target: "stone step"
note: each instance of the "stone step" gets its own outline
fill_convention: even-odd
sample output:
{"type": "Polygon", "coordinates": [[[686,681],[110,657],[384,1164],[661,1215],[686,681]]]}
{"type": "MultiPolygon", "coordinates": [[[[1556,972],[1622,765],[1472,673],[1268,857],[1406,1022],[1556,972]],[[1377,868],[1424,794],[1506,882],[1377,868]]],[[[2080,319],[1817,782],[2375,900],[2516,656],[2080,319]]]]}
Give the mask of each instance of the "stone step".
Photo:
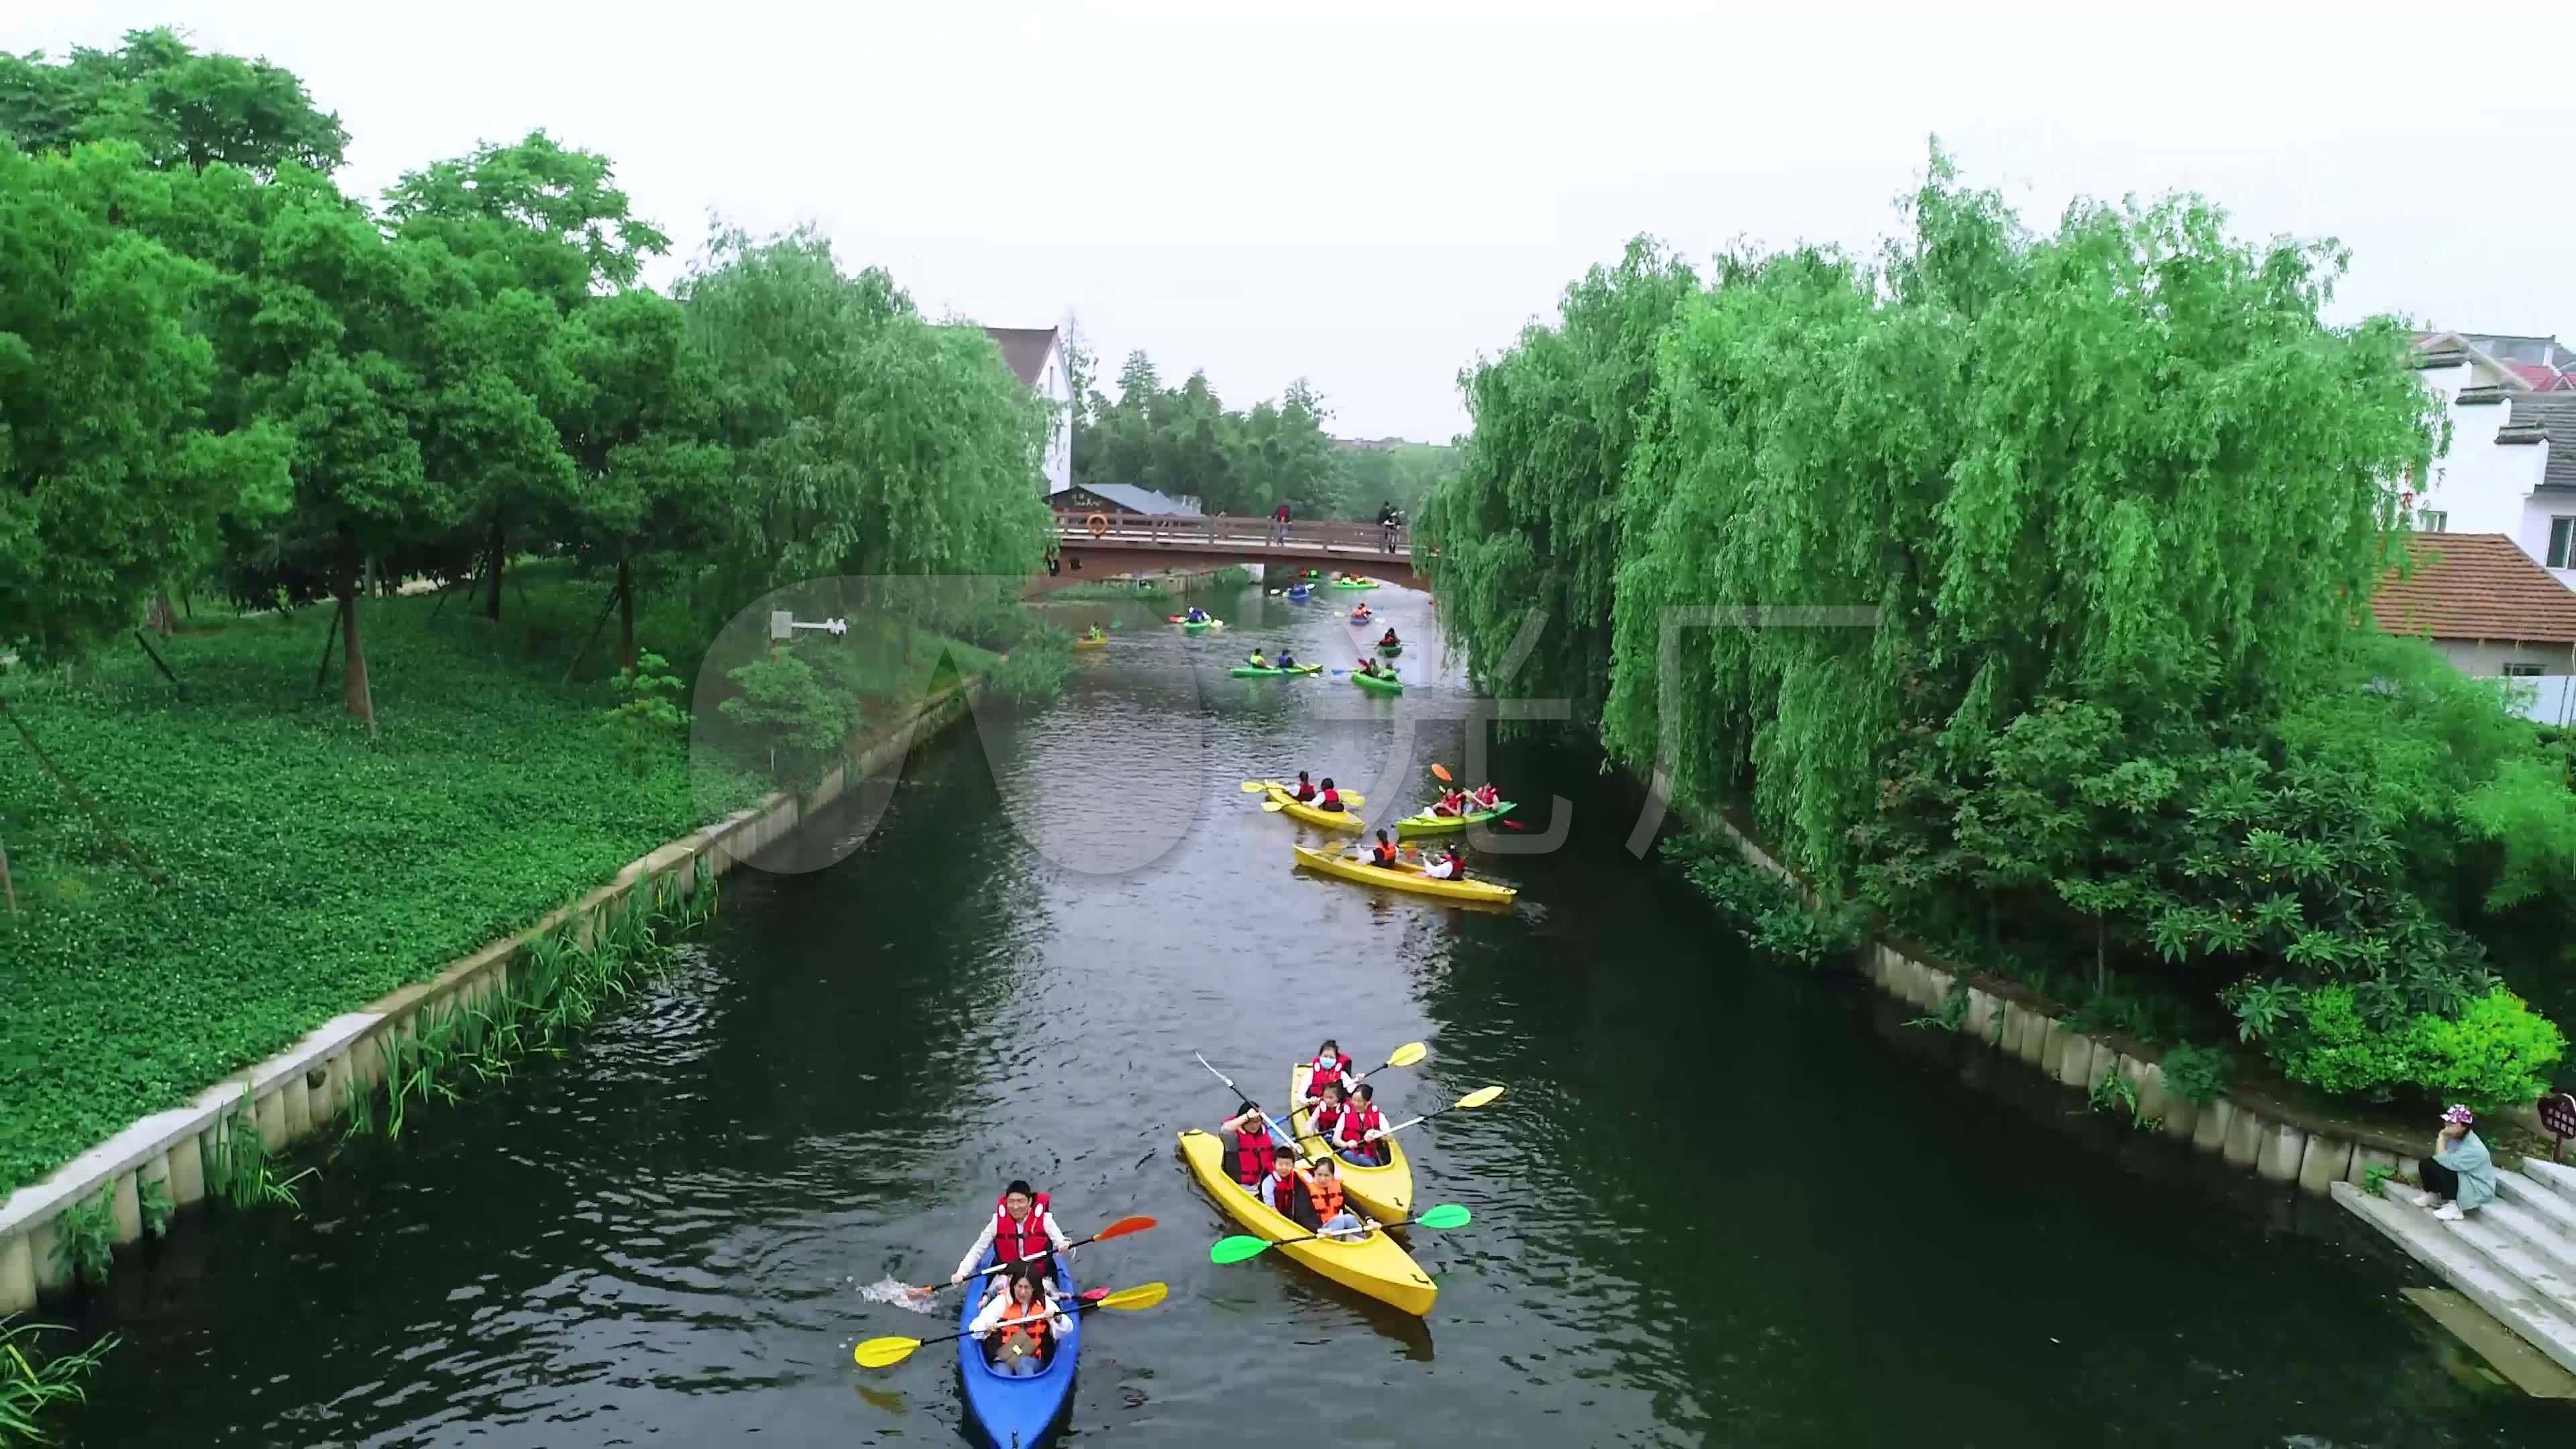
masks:
{"type": "Polygon", "coordinates": [[[2567,1232],[2551,1221],[2500,1196],[2469,1216],[2472,1221],[2484,1222],[2497,1229],[2543,1261],[2550,1270],[2564,1280],[2576,1282],[2576,1235],[2567,1232]]]}
{"type": "Polygon", "coordinates": [[[2453,1289],[2410,1285],[2399,1293],[2481,1357],[2501,1378],[2534,1397],[2576,1401],[2576,1376],[2554,1363],[2480,1307],[2453,1289]]]}
{"type": "Polygon", "coordinates": [[[2432,1217],[2433,1209],[2404,1208],[2421,1215],[2478,1250],[2503,1273],[2516,1280],[2572,1326],[2576,1326],[2576,1284],[2558,1272],[2545,1257],[2532,1251],[2526,1244],[2488,1219],[2484,1210],[2468,1214],[2459,1221],[2447,1222],[2432,1217]]]}
{"type": "Polygon", "coordinates": [[[2559,1195],[2538,1178],[2517,1172],[2499,1172],[2499,1198],[2549,1221],[2561,1232],[2576,1236],[2576,1201],[2559,1195]]]}
{"type": "Polygon", "coordinates": [[[2576,1203],[2576,1167],[2542,1161],[2535,1158],[2526,1158],[2521,1168],[2525,1174],[2542,1183],[2558,1195],[2571,1203],[2576,1203]]]}
{"type": "Polygon", "coordinates": [[[2406,1208],[2392,1198],[2373,1197],[2349,1183],[2337,1182],[2329,1187],[2333,1199],[2399,1245],[2435,1275],[2481,1307],[2561,1367],[2576,1373],[2576,1323],[2558,1314],[2530,1286],[2508,1277],[2493,1261],[2447,1230],[2453,1226],[2432,1218],[2428,1211],[2406,1208]]]}

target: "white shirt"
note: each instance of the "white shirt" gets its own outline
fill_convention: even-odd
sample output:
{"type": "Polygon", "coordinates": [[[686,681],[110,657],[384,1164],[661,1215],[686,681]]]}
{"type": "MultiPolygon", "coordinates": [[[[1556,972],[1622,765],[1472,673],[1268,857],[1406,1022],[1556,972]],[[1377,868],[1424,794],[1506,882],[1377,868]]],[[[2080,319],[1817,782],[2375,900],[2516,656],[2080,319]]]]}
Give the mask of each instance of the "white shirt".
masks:
{"type": "MultiPolygon", "coordinates": [[[[998,1224],[999,1210],[993,1214],[988,1214],[982,1231],[960,1263],[956,1273],[963,1275],[974,1273],[981,1264],[984,1256],[992,1247],[998,1224]]],[[[1043,1212],[1033,1207],[1032,1212],[1040,1217],[1046,1236],[1057,1251],[1070,1251],[1071,1244],[1054,1219],[1051,1212],[1043,1212]]]]}
{"type": "Polygon", "coordinates": [[[1424,868],[1423,872],[1429,879],[1457,879],[1460,873],[1460,864],[1453,858],[1447,858],[1429,863],[1424,868]]]}

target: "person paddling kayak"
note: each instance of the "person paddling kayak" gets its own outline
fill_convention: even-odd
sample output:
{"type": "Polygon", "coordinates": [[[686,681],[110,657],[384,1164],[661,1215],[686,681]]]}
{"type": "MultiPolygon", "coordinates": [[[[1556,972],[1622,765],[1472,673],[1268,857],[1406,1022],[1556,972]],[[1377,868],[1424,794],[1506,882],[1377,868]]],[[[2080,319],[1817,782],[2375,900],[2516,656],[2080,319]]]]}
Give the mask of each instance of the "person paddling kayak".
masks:
{"type": "Polygon", "coordinates": [[[1296,663],[1292,651],[1284,645],[1277,655],[1276,667],[1284,671],[1296,668],[1296,663]]]}
{"type": "Polygon", "coordinates": [[[1379,641],[1380,648],[1400,647],[1401,642],[1395,630],[1391,625],[1379,641]]]}
{"type": "Polygon", "coordinates": [[[1293,798],[1302,803],[1311,803],[1317,798],[1317,790],[1309,778],[1308,772],[1299,771],[1294,789],[1290,792],[1293,798]]]}
{"type": "Polygon", "coordinates": [[[987,1346],[989,1360],[994,1370],[1013,1377],[1030,1377],[1040,1373],[1055,1341],[1072,1327],[1070,1320],[1055,1304],[1046,1290],[1052,1274],[1040,1275],[1032,1264],[1020,1264],[1004,1277],[1008,1291],[994,1295],[969,1327],[969,1335],[987,1346]]]}
{"type": "Polygon", "coordinates": [[[1464,813],[1467,797],[1459,791],[1451,790],[1443,794],[1431,807],[1431,813],[1436,816],[1445,817],[1455,817],[1464,813]]]}
{"type": "Polygon", "coordinates": [[[1108,636],[1107,632],[1096,624],[1089,627],[1081,637],[1085,642],[1102,642],[1107,640],[1108,636]]]}
{"type": "Polygon", "coordinates": [[[1463,860],[1452,850],[1444,849],[1424,861],[1423,873],[1427,878],[1445,880],[1464,880],[1466,876],[1463,860]]]}
{"type": "Polygon", "coordinates": [[[1246,661],[1249,666],[1258,669],[1267,669],[1272,667],[1260,650],[1255,648],[1246,655],[1246,661]]]}
{"type": "Polygon", "coordinates": [[[1325,777],[1321,783],[1321,791],[1314,803],[1316,809],[1336,813],[1344,811],[1346,807],[1337,789],[1333,777],[1325,777]]]}
{"type": "MultiPolygon", "coordinates": [[[[952,1275],[950,1283],[961,1283],[978,1269],[988,1248],[994,1252],[998,1264],[1017,1264],[1036,1254],[1039,1261],[1028,1266],[1040,1270],[1041,1278],[1052,1279],[1055,1269],[1052,1252],[1063,1251],[1070,1260],[1075,1250],[1051,1213],[1047,1194],[1034,1192],[1025,1180],[1012,1180],[998,1200],[993,1214],[952,1275]]],[[[995,1274],[988,1292],[999,1295],[1003,1275],[995,1274]]]]}
{"type": "Polygon", "coordinates": [[[1386,830],[1381,829],[1376,832],[1376,842],[1371,851],[1370,863],[1381,868],[1396,869],[1399,863],[1397,848],[1392,844],[1386,830]]]}
{"type": "Polygon", "coordinates": [[[1465,800],[1477,810],[1491,810],[1497,807],[1500,802],[1498,790],[1492,783],[1488,782],[1466,793],[1465,800]]]}
{"type": "Polygon", "coordinates": [[[1355,661],[1355,673],[1375,677],[1384,674],[1374,657],[1363,657],[1355,661]]]}
{"type": "Polygon", "coordinates": [[[1340,1083],[1347,1089],[1364,1079],[1364,1075],[1354,1070],[1353,1060],[1339,1049],[1338,1040],[1327,1038],[1320,1044],[1317,1054],[1306,1064],[1310,1073],[1307,1085],[1308,1096],[1299,1106],[1310,1106],[1321,1098],[1325,1088],[1340,1083]]]}
{"type": "Polygon", "coordinates": [[[1327,1238],[1342,1240],[1363,1236],[1377,1225],[1347,1210],[1334,1158],[1325,1153],[1298,1167],[1297,1174],[1308,1199],[1308,1214],[1313,1220],[1307,1229],[1327,1238]]]}
{"type": "Polygon", "coordinates": [[[1384,1118],[1375,1104],[1373,1087],[1364,1084],[1354,1090],[1350,1104],[1342,1115],[1333,1145],[1354,1163],[1371,1166],[1383,1165],[1388,1159],[1387,1149],[1378,1143],[1378,1139],[1385,1125],[1384,1118]]]}
{"type": "Polygon", "coordinates": [[[1195,623],[1208,622],[1209,616],[1200,606],[1192,605],[1187,610],[1185,616],[1186,622],[1195,623]]]}

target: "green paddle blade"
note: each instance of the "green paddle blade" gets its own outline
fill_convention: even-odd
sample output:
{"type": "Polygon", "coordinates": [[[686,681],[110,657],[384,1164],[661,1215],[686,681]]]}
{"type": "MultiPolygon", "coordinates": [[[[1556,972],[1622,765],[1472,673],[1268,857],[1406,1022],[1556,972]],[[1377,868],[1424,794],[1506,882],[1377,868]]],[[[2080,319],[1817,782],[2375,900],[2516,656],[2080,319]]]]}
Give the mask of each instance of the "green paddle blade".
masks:
{"type": "Polygon", "coordinates": [[[1213,1264],[1224,1265],[1242,1262],[1258,1255],[1272,1246],[1270,1240],[1253,1236],[1231,1236],[1218,1241],[1211,1248],[1210,1259],[1213,1264]]]}
{"type": "Polygon", "coordinates": [[[1461,1204],[1444,1204],[1429,1209],[1413,1219],[1416,1225],[1436,1229],[1452,1229],[1467,1226],[1471,1220],[1471,1213],[1461,1204]]]}

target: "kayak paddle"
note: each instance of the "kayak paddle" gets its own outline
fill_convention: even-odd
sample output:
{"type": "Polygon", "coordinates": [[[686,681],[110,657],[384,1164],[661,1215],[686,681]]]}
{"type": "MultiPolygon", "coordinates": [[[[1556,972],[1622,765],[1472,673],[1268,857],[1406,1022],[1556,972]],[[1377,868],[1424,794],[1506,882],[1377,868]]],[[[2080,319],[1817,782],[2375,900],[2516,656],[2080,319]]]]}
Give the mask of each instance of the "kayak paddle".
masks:
{"type": "Polygon", "coordinates": [[[1504,1095],[1505,1089],[1498,1084],[1472,1092],[1451,1105],[1381,1130],[1377,1134],[1377,1140],[1451,1111],[1476,1108],[1489,1104],[1504,1095]]]}
{"type": "MultiPolygon", "coordinates": [[[[1380,1140],[1396,1132],[1450,1111],[1477,1108],[1495,1101],[1504,1094],[1504,1087],[1497,1085],[1480,1089],[1467,1095],[1452,1105],[1376,1131],[1376,1135],[1364,1140],[1373,1141],[1380,1140]]],[[[1324,1140],[1322,1133],[1307,1133],[1296,1140],[1324,1140]]]]}
{"type": "MultiPolygon", "coordinates": [[[[1067,1245],[1067,1250],[1148,1230],[1157,1225],[1155,1218],[1137,1215],[1119,1219],[1091,1236],[1073,1241],[1067,1245]]],[[[997,1263],[969,1275],[969,1280],[1003,1272],[1014,1264],[997,1263]]],[[[956,1284],[942,1283],[913,1290],[916,1295],[929,1295],[956,1284]]],[[[1043,1260],[1048,1254],[1040,1253],[1021,1258],[1018,1262],[1034,1262],[1043,1260]]]]}
{"type": "Polygon", "coordinates": [[[1444,783],[1453,783],[1452,775],[1439,763],[1435,762],[1429,765],[1429,772],[1444,783]]]}
{"type": "MultiPolygon", "coordinates": [[[[1315,1240],[1324,1236],[1318,1232],[1285,1239],[1273,1240],[1247,1235],[1231,1236],[1217,1241],[1211,1248],[1210,1259],[1213,1264],[1226,1265],[1247,1261],[1274,1246],[1315,1240]]],[[[1380,1229],[1409,1225],[1438,1229],[1449,1229],[1467,1226],[1472,1219],[1469,1210],[1462,1205],[1444,1204],[1430,1209],[1411,1219],[1379,1224],[1380,1229]]]]}
{"type": "MultiPolygon", "coordinates": [[[[854,1360],[864,1368],[884,1368],[903,1362],[921,1347],[950,1341],[969,1336],[971,1330],[922,1339],[893,1336],[871,1339],[858,1344],[853,1351],[854,1360]]],[[[1161,1303],[1168,1294],[1168,1286],[1160,1281],[1129,1289],[1105,1293],[1096,1298],[1087,1292],[1073,1311],[1077,1313],[1103,1307],[1127,1311],[1143,1310],[1161,1303]]]]}

